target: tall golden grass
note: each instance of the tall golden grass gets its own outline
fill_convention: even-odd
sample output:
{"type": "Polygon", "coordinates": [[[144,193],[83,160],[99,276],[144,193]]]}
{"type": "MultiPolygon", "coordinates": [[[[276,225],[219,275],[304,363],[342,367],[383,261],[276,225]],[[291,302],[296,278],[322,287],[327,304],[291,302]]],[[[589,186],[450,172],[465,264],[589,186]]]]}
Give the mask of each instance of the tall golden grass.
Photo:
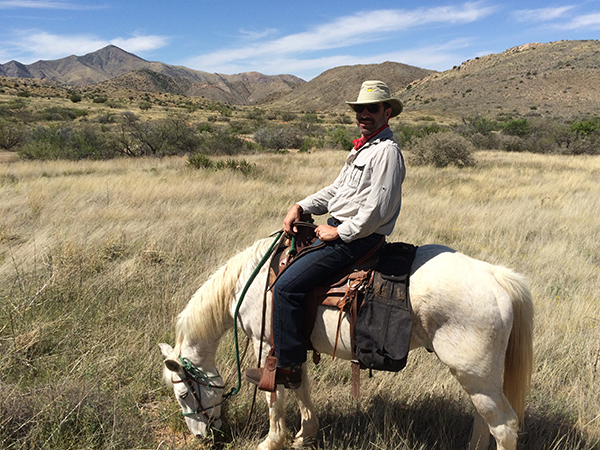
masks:
{"type": "MultiPolygon", "coordinates": [[[[230,257],[278,228],[289,205],[334,179],[344,159],[345,152],[326,151],[309,154],[250,155],[244,158],[257,167],[250,177],[232,170],[192,170],[186,166],[186,158],[118,160],[99,162],[28,162],[3,160],[0,171],[0,447],[9,449],[42,448],[209,448],[189,436],[172,393],[159,382],[162,362],[156,343],[174,341],[174,318],[205,279],[230,257]]],[[[391,239],[417,244],[440,243],[489,262],[508,266],[529,277],[536,307],[533,387],[519,444],[520,449],[600,449],[600,226],[600,157],[577,157],[477,152],[478,166],[469,169],[408,167],[402,213],[391,239]]],[[[310,369],[315,378],[314,397],[321,421],[320,447],[335,449],[453,449],[467,446],[473,410],[457,383],[433,355],[417,350],[409,358],[408,367],[398,374],[378,373],[372,378],[362,377],[362,398],[358,403],[351,401],[347,363],[325,361],[310,369]]],[[[266,406],[261,402],[248,422],[252,391],[247,385],[225,408],[226,428],[216,448],[253,448],[268,430],[266,406]]],[[[226,377],[233,373],[231,338],[227,336],[220,349],[221,373],[226,377]]],[[[287,411],[291,428],[297,427],[298,414],[291,403],[287,411]]]]}

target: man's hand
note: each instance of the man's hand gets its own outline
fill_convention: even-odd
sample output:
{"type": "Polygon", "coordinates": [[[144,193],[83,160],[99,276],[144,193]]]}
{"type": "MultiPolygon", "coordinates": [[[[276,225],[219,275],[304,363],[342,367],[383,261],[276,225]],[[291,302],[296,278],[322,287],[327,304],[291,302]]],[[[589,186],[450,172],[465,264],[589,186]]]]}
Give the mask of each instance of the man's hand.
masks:
{"type": "Polygon", "coordinates": [[[336,240],[339,236],[337,229],[337,227],[335,227],[323,224],[318,226],[315,231],[317,237],[323,242],[336,240]]]}
{"type": "Polygon", "coordinates": [[[301,206],[295,203],[289,210],[284,219],[282,228],[285,233],[292,236],[296,234],[298,230],[294,227],[294,223],[300,220],[303,210],[301,206]]]}

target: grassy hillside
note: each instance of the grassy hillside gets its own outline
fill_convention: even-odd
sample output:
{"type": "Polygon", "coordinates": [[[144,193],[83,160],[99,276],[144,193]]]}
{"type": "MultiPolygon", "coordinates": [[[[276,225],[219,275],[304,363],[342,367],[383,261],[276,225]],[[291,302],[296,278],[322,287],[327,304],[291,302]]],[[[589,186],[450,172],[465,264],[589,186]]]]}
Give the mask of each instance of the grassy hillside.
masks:
{"type": "Polygon", "coordinates": [[[600,98],[597,87],[600,82],[600,42],[596,40],[582,41],[562,41],[543,44],[532,43],[509,49],[501,53],[478,57],[456,65],[453,69],[431,75],[413,83],[405,90],[397,93],[404,102],[407,110],[425,112],[433,115],[459,117],[482,115],[489,118],[512,117],[552,117],[573,118],[597,114],[600,98]]]}
{"type": "MultiPolygon", "coordinates": [[[[106,161],[22,161],[5,158],[0,165],[0,447],[7,449],[53,448],[57,449],[98,448],[208,449],[190,437],[171,392],[159,382],[162,362],[157,343],[174,341],[174,318],[202,282],[228,258],[278,228],[288,205],[333,179],[345,157],[344,151],[322,151],[313,153],[245,155],[244,159],[255,168],[246,176],[238,170],[191,170],[185,157],[121,159],[106,161]]],[[[600,375],[600,325],[598,289],[600,285],[600,237],[596,220],[600,212],[599,156],[534,155],[527,153],[477,152],[477,167],[465,169],[409,166],[402,213],[392,239],[418,244],[437,243],[448,245],[474,257],[513,268],[529,277],[536,307],[533,386],[519,449],[590,450],[600,448],[600,395],[596,389],[600,375]]],[[[361,402],[351,401],[348,364],[326,361],[310,370],[316,378],[314,399],[321,419],[320,447],[334,449],[365,449],[380,448],[453,450],[467,445],[472,409],[448,371],[431,355],[419,350],[410,355],[407,369],[397,374],[378,373],[370,380],[363,373],[361,402]]],[[[252,391],[246,386],[225,408],[226,427],[217,448],[252,448],[267,432],[267,410],[261,398],[255,415],[246,426],[252,391]]],[[[220,368],[225,379],[233,375],[231,339],[225,339],[220,351],[220,368]]],[[[291,427],[297,427],[298,414],[290,404],[288,416],[291,427]]]]}

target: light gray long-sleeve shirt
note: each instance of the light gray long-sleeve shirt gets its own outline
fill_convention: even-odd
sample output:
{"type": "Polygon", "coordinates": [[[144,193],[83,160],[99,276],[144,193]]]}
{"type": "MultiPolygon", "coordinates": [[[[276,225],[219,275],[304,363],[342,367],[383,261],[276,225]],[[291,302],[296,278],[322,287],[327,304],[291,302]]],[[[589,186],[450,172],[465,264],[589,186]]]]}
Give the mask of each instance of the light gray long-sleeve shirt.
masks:
{"type": "Polygon", "coordinates": [[[305,213],[317,215],[328,213],[343,223],[337,227],[340,238],[346,243],[375,233],[389,235],[393,229],[401,208],[402,184],[405,177],[405,168],[403,156],[398,145],[393,139],[393,132],[387,127],[357,150],[353,149],[348,156],[344,166],[333,183],[298,203],[305,213]]]}

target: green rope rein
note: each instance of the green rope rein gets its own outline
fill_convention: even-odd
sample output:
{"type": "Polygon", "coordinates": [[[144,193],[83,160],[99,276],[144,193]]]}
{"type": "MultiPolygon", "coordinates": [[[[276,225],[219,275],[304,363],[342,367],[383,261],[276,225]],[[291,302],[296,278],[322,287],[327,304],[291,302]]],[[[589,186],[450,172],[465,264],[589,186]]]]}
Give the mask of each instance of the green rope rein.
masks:
{"type": "Polygon", "coordinates": [[[234,338],[236,361],[237,367],[238,383],[237,387],[232,388],[230,392],[224,395],[224,399],[228,398],[238,393],[241,388],[241,365],[239,352],[238,335],[237,326],[239,310],[246,294],[252,283],[267,260],[270,256],[276,244],[278,243],[283,232],[279,231],[271,245],[250,276],[240,296],[235,309],[234,316],[234,338]]]}

